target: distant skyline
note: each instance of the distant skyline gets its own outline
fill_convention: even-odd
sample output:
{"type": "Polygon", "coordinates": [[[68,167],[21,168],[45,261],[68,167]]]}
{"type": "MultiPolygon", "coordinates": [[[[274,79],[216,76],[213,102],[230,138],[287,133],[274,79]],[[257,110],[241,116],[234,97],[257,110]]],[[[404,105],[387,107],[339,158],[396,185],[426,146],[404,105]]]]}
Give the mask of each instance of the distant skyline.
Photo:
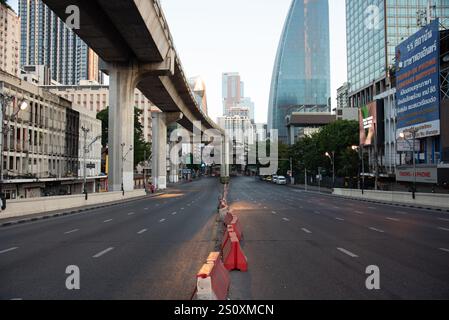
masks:
{"type": "MultiPolygon", "coordinates": [[[[160,0],[179,55],[188,77],[200,75],[205,80],[207,89],[209,116],[214,120],[222,114],[222,72],[239,72],[245,84],[245,95],[251,98],[255,103],[256,122],[267,123],[269,93],[273,68],[277,47],[291,0],[247,0],[243,1],[235,0],[222,1],[200,0],[183,1],[175,0],[160,0]]],[[[330,0],[331,85],[332,104],[336,106],[336,90],[347,80],[346,48],[345,0],[330,0]]],[[[9,0],[10,5],[18,12],[17,0],[9,0]]]]}

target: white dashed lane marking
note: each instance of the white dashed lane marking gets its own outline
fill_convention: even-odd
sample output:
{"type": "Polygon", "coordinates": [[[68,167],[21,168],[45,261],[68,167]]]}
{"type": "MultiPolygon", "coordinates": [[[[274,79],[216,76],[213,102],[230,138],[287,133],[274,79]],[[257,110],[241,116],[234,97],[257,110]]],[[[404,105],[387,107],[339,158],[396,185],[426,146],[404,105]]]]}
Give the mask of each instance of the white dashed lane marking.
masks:
{"type": "Polygon", "coordinates": [[[387,217],[386,220],[395,221],[393,222],[398,222],[401,220],[396,218],[387,217]]]}
{"type": "Polygon", "coordinates": [[[159,220],[159,223],[162,223],[166,221],[166,219],[163,219],[159,220]]]}
{"type": "Polygon", "coordinates": [[[287,222],[291,221],[287,218],[285,218],[281,219],[287,222]]]}
{"type": "Polygon", "coordinates": [[[445,252],[449,253],[449,249],[444,248],[440,248],[440,250],[445,252]]]}
{"type": "Polygon", "coordinates": [[[115,248],[111,247],[109,248],[104,250],[100,252],[93,256],[93,258],[98,258],[106,254],[114,249],[115,248]]]}
{"type": "Polygon", "coordinates": [[[384,233],[384,231],[380,229],[372,227],[369,228],[369,229],[376,232],[383,233],[384,233]]]}
{"type": "Polygon", "coordinates": [[[0,251],[0,254],[2,254],[13,251],[19,248],[17,247],[14,247],[0,251]]]}
{"type": "Polygon", "coordinates": [[[449,233],[449,228],[439,227],[438,228],[438,229],[444,231],[448,231],[449,233]]]}
{"type": "Polygon", "coordinates": [[[107,219],[109,220],[105,220],[104,223],[107,223],[113,221],[113,219],[107,219]]]}
{"type": "Polygon", "coordinates": [[[302,232],[303,231],[306,233],[310,234],[313,233],[309,230],[305,228],[302,228],[302,232]]]}
{"type": "Polygon", "coordinates": [[[336,217],[335,219],[339,221],[345,221],[345,219],[336,217]]]}
{"type": "Polygon", "coordinates": [[[338,248],[336,249],[343,253],[353,258],[357,258],[359,256],[343,248],[338,248]]]}
{"type": "Polygon", "coordinates": [[[138,234],[142,234],[148,231],[146,230],[148,229],[144,229],[140,231],[139,230],[138,234]]]}
{"type": "Polygon", "coordinates": [[[132,212],[128,213],[128,216],[134,215],[135,213],[136,212],[132,212]]]}
{"type": "Polygon", "coordinates": [[[64,233],[65,234],[69,234],[74,233],[80,230],[78,229],[73,229],[75,230],[71,230],[64,233]]]}

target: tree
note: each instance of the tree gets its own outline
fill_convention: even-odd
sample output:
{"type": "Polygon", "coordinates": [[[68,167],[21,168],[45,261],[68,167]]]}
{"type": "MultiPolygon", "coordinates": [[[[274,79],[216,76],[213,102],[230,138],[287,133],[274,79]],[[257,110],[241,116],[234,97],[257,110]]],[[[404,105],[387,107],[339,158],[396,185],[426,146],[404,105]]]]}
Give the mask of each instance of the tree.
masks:
{"type": "Polygon", "coordinates": [[[359,144],[359,123],[356,121],[339,120],[324,127],[318,132],[310,136],[305,137],[297,142],[296,144],[290,147],[290,155],[293,159],[293,166],[296,175],[304,173],[304,169],[313,174],[318,174],[318,167],[324,168],[329,176],[332,172],[332,163],[325,155],[326,152],[335,152],[335,167],[337,176],[352,176],[357,174],[358,168],[358,154],[352,150],[351,146],[359,144]]]}
{"type": "MultiPolygon", "coordinates": [[[[145,141],[143,134],[143,126],[140,121],[142,111],[135,107],[134,110],[134,140],[133,144],[134,158],[134,167],[145,160],[144,156],[146,151],[147,160],[151,158],[151,143],[145,141]]],[[[97,119],[102,121],[102,146],[105,147],[108,145],[109,121],[109,107],[97,113],[97,119]]]]}

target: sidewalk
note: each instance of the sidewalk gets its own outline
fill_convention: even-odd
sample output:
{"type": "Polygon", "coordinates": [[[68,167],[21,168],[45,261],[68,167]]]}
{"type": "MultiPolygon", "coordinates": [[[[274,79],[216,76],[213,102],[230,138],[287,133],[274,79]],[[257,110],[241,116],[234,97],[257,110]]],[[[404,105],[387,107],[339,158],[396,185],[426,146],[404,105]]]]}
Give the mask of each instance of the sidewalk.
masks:
{"type": "MultiPolygon", "coordinates": [[[[10,201],[7,206],[7,211],[0,211],[0,227],[40,220],[80,213],[95,209],[104,208],[148,198],[149,199],[159,196],[166,193],[166,191],[145,195],[142,189],[142,195],[121,199],[111,201],[107,201],[95,204],[75,206],[53,210],[44,211],[32,213],[22,212],[15,212],[14,214],[8,213],[8,208],[13,204],[20,205],[20,200],[12,203],[10,201]]],[[[29,203],[36,201],[43,201],[48,200],[57,201],[65,201],[60,197],[50,197],[52,198],[44,197],[46,198],[27,199],[29,203]]],[[[92,194],[88,195],[92,197],[92,194]]]]}

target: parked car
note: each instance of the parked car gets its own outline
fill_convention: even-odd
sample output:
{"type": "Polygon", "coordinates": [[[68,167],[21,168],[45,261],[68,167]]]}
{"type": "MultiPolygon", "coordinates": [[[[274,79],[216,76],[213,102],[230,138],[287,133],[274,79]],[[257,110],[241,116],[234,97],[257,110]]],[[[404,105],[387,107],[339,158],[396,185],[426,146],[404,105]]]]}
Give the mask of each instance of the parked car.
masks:
{"type": "Polygon", "coordinates": [[[272,178],[272,183],[276,184],[277,182],[278,176],[277,175],[273,175],[272,178]]]}
{"type": "Polygon", "coordinates": [[[277,182],[275,182],[279,185],[285,185],[287,184],[287,180],[286,177],[282,176],[278,176],[277,178],[277,182]]]}
{"type": "Polygon", "coordinates": [[[270,182],[272,182],[272,178],[273,177],[269,176],[265,178],[265,181],[270,182]]]}

